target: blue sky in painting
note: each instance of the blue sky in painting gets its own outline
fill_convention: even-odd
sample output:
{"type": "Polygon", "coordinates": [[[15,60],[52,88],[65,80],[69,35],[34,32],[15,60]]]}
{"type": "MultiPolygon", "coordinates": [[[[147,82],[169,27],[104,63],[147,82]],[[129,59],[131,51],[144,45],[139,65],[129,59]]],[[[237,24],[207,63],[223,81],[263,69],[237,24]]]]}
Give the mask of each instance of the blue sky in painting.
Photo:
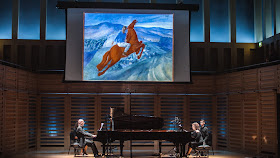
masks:
{"type": "Polygon", "coordinates": [[[153,27],[158,27],[168,29],[172,29],[173,27],[173,14],[136,14],[116,13],[85,13],[85,26],[90,26],[97,25],[101,23],[108,22],[115,24],[119,24],[127,26],[134,20],[136,19],[138,21],[137,26],[138,27],[148,27],[146,28],[153,27]]]}

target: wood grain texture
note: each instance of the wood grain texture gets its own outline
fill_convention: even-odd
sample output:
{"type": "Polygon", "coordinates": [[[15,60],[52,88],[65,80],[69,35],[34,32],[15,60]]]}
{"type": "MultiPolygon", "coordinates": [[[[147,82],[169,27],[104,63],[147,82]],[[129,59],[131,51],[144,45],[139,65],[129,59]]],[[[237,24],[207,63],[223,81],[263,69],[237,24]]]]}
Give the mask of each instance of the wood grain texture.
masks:
{"type": "MultiPolygon", "coordinates": [[[[63,74],[37,74],[6,66],[0,65],[0,114],[1,118],[0,125],[0,151],[5,153],[10,152],[23,152],[33,150],[46,150],[67,149],[69,145],[69,134],[76,120],[82,118],[86,120],[86,124],[89,132],[95,133],[102,122],[108,123],[105,119],[110,107],[122,107],[127,114],[131,108],[132,114],[160,116],[165,119],[165,129],[173,129],[172,119],[176,116],[181,117],[184,128],[189,130],[192,122],[197,122],[201,119],[205,119],[208,127],[214,135],[214,149],[229,150],[247,153],[257,153],[254,155],[277,155],[277,139],[276,90],[279,90],[280,67],[279,65],[216,75],[192,75],[193,84],[118,83],[100,83],[96,82],[72,83],[63,83],[63,74]],[[127,89],[133,90],[132,95],[126,92],[127,89]]],[[[142,148],[146,145],[156,147],[158,143],[153,141],[134,141],[133,145],[135,149],[142,148]]],[[[125,149],[129,149],[129,143],[125,143],[125,149]]],[[[172,145],[166,141],[165,145],[172,145]]]]}

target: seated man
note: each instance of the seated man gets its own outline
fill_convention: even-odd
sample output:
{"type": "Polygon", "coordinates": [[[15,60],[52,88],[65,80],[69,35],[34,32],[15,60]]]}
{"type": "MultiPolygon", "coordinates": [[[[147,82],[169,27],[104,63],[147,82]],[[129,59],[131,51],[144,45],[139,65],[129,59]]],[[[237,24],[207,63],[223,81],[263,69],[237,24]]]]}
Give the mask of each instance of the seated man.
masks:
{"type": "Polygon", "coordinates": [[[205,125],[205,120],[202,119],[200,122],[200,127],[201,125],[200,131],[202,135],[203,140],[205,143],[206,144],[207,144],[208,136],[209,136],[208,129],[205,125]]]}
{"type": "Polygon", "coordinates": [[[94,142],[90,140],[85,138],[86,136],[95,138],[96,136],[96,135],[91,134],[87,132],[83,129],[85,123],[83,119],[79,119],[78,121],[78,125],[76,129],[76,134],[78,138],[78,142],[81,147],[83,147],[87,146],[91,147],[95,157],[98,156],[98,151],[94,142]]]}
{"type": "Polygon", "coordinates": [[[199,124],[196,122],[195,121],[192,125],[193,132],[191,133],[191,137],[194,138],[194,141],[189,143],[188,149],[187,151],[187,155],[191,155],[190,154],[193,148],[195,150],[198,146],[203,144],[203,141],[201,133],[199,130],[199,124]]]}

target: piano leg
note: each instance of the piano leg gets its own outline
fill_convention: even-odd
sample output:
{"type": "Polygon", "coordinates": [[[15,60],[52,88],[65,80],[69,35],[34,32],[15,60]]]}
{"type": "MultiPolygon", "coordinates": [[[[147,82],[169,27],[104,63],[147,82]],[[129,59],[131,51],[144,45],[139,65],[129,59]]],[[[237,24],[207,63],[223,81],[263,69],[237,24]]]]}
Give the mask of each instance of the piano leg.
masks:
{"type": "Polygon", "coordinates": [[[159,141],[159,154],[163,153],[162,152],[161,150],[162,144],[162,143],[163,142],[159,141]]]}
{"type": "Polygon", "coordinates": [[[106,142],[101,144],[103,144],[103,154],[105,157],[105,152],[106,148],[105,145],[106,147],[106,142]]]}
{"type": "Polygon", "coordinates": [[[185,156],[185,151],[186,143],[182,143],[181,146],[181,157],[185,157],[186,155],[185,156]]]}
{"type": "Polygon", "coordinates": [[[124,141],[121,141],[120,139],[120,156],[123,157],[123,147],[124,141]]]}

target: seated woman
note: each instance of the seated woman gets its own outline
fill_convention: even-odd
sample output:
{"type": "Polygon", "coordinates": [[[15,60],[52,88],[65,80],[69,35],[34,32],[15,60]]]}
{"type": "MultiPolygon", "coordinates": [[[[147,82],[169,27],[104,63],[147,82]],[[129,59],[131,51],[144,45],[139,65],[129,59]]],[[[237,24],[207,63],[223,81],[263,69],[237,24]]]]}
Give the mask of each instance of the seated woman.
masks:
{"type": "Polygon", "coordinates": [[[195,150],[198,146],[203,144],[203,140],[202,135],[199,129],[200,129],[199,124],[196,122],[195,121],[192,125],[193,132],[191,134],[192,138],[194,138],[194,141],[189,143],[188,149],[187,151],[187,155],[191,155],[190,154],[193,148],[195,150]]]}
{"type": "MultiPolygon", "coordinates": [[[[94,142],[90,140],[85,138],[87,135],[87,137],[91,137],[95,138],[97,136],[92,134],[91,134],[87,132],[83,129],[85,123],[83,119],[79,119],[78,122],[76,129],[75,127],[76,131],[76,134],[78,138],[78,142],[81,147],[89,146],[91,147],[95,157],[98,156],[98,151],[94,142]]],[[[87,154],[85,149],[84,152],[86,154],[87,154]]]]}

